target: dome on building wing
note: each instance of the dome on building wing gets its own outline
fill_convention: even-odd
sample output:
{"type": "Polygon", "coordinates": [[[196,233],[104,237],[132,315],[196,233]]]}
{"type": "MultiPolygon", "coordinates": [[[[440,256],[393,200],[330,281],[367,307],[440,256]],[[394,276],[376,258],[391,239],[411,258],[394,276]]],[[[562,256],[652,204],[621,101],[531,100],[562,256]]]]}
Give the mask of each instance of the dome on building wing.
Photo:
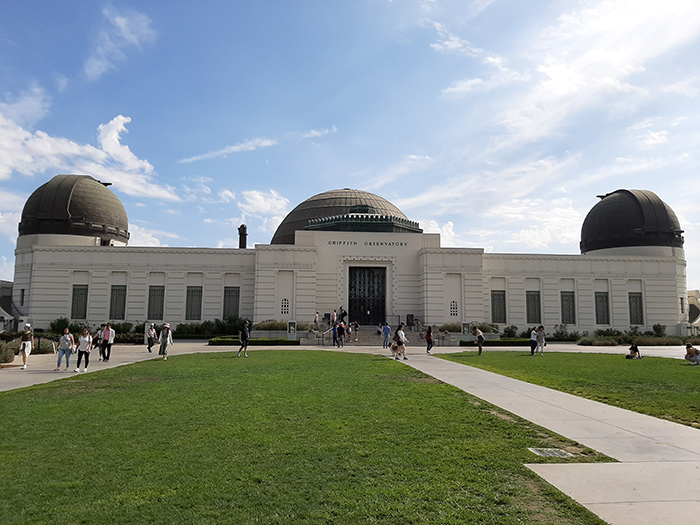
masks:
{"type": "Polygon", "coordinates": [[[599,197],[603,199],[593,207],[586,217],[582,226],[580,248],[582,253],[609,248],[648,246],[682,248],[684,241],[680,224],[673,210],[654,193],[647,190],[627,190],[621,189],[599,197]]]}
{"type": "Polygon", "coordinates": [[[50,234],[99,237],[104,240],[113,240],[126,243],[129,239],[127,214],[119,198],[101,182],[87,175],[57,175],[36,190],[28,199],[23,209],[19,229],[19,235],[50,234]]]}
{"type": "Polygon", "coordinates": [[[411,221],[394,205],[382,197],[365,191],[346,188],[328,191],[314,196],[301,203],[288,214],[277,229],[272,239],[271,244],[294,244],[295,231],[306,229],[333,231],[400,231],[421,232],[417,223],[411,221]]]}

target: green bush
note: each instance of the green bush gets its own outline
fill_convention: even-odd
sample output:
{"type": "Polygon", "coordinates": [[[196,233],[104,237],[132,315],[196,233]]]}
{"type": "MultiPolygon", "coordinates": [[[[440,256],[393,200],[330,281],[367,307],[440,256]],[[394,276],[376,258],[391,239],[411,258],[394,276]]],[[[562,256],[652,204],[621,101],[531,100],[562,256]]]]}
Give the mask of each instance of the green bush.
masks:
{"type": "Polygon", "coordinates": [[[118,334],[126,334],[130,333],[133,327],[133,323],[125,322],[121,322],[123,323],[111,323],[111,328],[118,334]]]}
{"type": "Polygon", "coordinates": [[[613,336],[603,336],[601,337],[596,337],[593,342],[593,346],[618,346],[618,338],[613,336]]]}
{"type": "Polygon", "coordinates": [[[555,330],[549,339],[555,341],[577,341],[581,336],[578,331],[569,332],[566,324],[562,324],[558,325],[555,325],[555,330]]]}
{"type": "Polygon", "coordinates": [[[666,326],[661,324],[654,324],[652,327],[655,336],[658,337],[665,337],[666,335],[666,326]]]}
{"type": "Polygon", "coordinates": [[[200,338],[210,338],[215,335],[237,335],[243,328],[246,320],[241,318],[230,318],[223,321],[218,319],[211,321],[206,321],[199,323],[183,323],[178,325],[174,332],[174,337],[185,338],[181,336],[200,336],[200,338]]]}
{"type": "Polygon", "coordinates": [[[50,332],[62,334],[65,329],[69,327],[70,323],[67,318],[58,318],[50,323],[50,332]]]}
{"type": "Polygon", "coordinates": [[[4,341],[0,341],[0,363],[11,363],[14,359],[16,354],[10,347],[8,343],[4,341]]]}
{"type": "Polygon", "coordinates": [[[620,331],[615,329],[599,329],[594,331],[594,335],[597,337],[618,337],[623,335],[624,334],[620,331]]]}
{"type": "MultiPolygon", "coordinates": [[[[146,324],[144,323],[139,323],[141,324],[136,324],[133,328],[133,332],[136,333],[144,334],[146,330],[146,324]]],[[[150,327],[150,322],[149,325],[150,327]]]]}
{"type": "Polygon", "coordinates": [[[586,336],[585,336],[580,339],[579,340],[577,344],[583,346],[592,346],[595,338],[586,336]]]}
{"type": "Polygon", "coordinates": [[[271,320],[266,320],[256,324],[252,327],[256,330],[264,330],[268,331],[277,330],[282,330],[287,331],[287,321],[271,320]]]}
{"type": "Polygon", "coordinates": [[[462,329],[462,325],[459,323],[446,323],[442,325],[441,324],[439,331],[443,332],[460,333],[462,329]]]}
{"type": "Polygon", "coordinates": [[[4,332],[0,333],[0,341],[9,342],[14,340],[20,337],[22,333],[23,332],[4,332]]]}
{"type": "Polygon", "coordinates": [[[516,338],[517,336],[517,326],[513,325],[512,325],[505,327],[503,330],[503,337],[508,338],[516,338]]]}

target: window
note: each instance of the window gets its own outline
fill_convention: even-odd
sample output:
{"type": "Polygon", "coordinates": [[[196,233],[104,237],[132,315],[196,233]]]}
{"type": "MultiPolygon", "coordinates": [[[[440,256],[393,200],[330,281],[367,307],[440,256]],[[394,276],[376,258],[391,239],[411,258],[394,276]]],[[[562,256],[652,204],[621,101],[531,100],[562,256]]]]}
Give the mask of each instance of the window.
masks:
{"type": "Polygon", "coordinates": [[[25,289],[20,289],[20,306],[24,306],[25,300],[25,289]]]}
{"type": "Polygon", "coordinates": [[[537,323],[541,323],[541,316],[540,293],[539,291],[526,291],[526,315],[528,324],[537,323]]]}
{"type": "Polygon", "coordinates": [[[458,305],[457,301],[451,301],[450,304],[450,316],[453,317],[457,317],[458,315],[458,305]]]}
{"type": "Polygon", "coordinates": [[[643,325],[643,315],[642,292],[629,292],[628,296],[629,302],[630,325],[643,325]]]}
{"type": "Polygon", "coordinates": [[[506,297],[505,290],[491,290],[491,311],[492,323],[506,323],[506,297]]]}
{"type": "Polygon", "coordinates": [[[73,285],[71,319],[80,319],[82,320],[87,319],[87,309],[88,289],[88,285],[73,285]]]}
{"type": "Polygon", "coordinates": [[[290,305],[289,299],[285,298],[281,300],[281,306],[280,311],[281,315],[289,315],[290,305]]]}
{"type": "Polygon", "coordinates": [[[237,318],[239,317],[240,287],[224,287],[223,312],[223,319],[237,318]]]}
{"type": "Polygon", "coordinates": [[[148,313],[147,315],[150,320],[164,320],[164,302],[165,286],[149,286],[148,307],[148,313]]]}
{"type": "Polygon", "coordinates": [[[608,292],[595,292],[595,308],[596,324],[602,325],[606,325],[610,324],[609,300],[608,296],[608,292]]]}
{"type": "Polygon", "coordinates": [[[569,325],[569,324],[574,325],[576,324],[575,306],[575,293],[572,291],[561,291],[561,323],[569,325]]]}
{"type": "Polygon", "coordinates": [[[185,320],[201,320],[202,300],[202,286],[187,286],[186,297],[186,305],[185,320]]]}
{"type": "Polygon", "coordinates": [[[110,312],[110,319],[117,320],[124,320],[125,318],[126,297],[127,287],[126,285],[111,285],[110,312]]]}
{"type": "MultiPolygon", "coordinates": [[[[685,313],[685,305],[684,298],[682,297],[680,297],[680,303],[681,313],[685,313]]],[[[24,290],[21,291],[24,292],[24,290]]],[[[23,295],[22,296],[23,298],[23,295]]]]}

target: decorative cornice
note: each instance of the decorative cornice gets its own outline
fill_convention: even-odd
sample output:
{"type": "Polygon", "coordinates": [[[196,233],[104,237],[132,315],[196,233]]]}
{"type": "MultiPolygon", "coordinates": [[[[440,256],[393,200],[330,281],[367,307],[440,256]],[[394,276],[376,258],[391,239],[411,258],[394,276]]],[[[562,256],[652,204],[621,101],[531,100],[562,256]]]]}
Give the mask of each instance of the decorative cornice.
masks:
{"type": "Polygon", "coordinates": [[[137,271],[141,270],[155,272],[178,272],[176,271],[201,273],[210,272],[220,272],[255,273],[255,266],[199,266],[195,267],[191,265],[158,265],[121,263],[111,264],[96,264],[82,265],[78,263],[38,263],[33,265],[34,269],[39,270],[47,270],[51,269],[89,271],[125,271],[132,270],[137,271]]]}
{"type": "Polygon", "coordinates": [[[452,267],[444,266],[427,266],[426,269],[427,272],[447,272],[470,273],[482,273],[482,266],[469,266],[471,267],[463,266],[456,266],[452,267]]]}
{"type": "Polygon", "coordinates": [[[483,270],[484,277],[516,277],[529,278],[551,276],[555,277],[568,278],[614,279],[614,278],[633,279],[676,279],[677,275],[675,273],[661,274],[652,274],[621,272],[585,272],[545,271],[530,271],[524,272],[521,270],[483,270]]]}
{"type": "Polygon", "coordinates": [[[258,264],[257,267],[259,269],[272,269],[295,270],[314,270],[314,264],[300,263],[271,263],[267,264],[263,263],[264,264],[258,264]]]}

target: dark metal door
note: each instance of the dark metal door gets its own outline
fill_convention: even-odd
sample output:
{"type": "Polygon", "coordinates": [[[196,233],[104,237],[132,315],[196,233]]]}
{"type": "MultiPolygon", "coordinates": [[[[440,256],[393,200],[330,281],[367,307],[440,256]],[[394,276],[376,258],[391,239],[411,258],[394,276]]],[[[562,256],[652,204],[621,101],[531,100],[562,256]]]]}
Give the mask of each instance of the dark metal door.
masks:
{"type": "Polygon", "coordinates": [[[385,320],[386,292],[386,267],[349,267],[349,279],[348,310],[350,323],[356,320],[362,325],[367,326],[377,325],[385,320]]]}

